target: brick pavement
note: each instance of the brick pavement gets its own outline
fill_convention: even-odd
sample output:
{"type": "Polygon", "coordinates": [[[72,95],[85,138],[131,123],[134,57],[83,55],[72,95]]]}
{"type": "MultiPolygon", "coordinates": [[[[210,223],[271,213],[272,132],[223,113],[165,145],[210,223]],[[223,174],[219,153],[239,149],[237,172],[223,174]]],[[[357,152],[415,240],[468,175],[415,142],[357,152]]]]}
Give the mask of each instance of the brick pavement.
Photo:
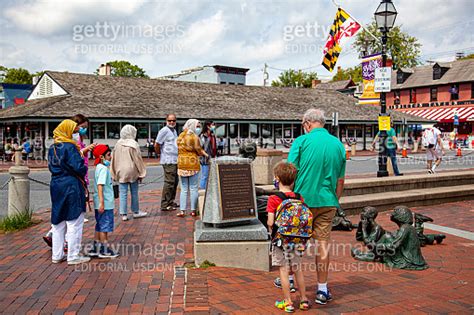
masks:
{"type": "MultiPolygon", "coordinates": [[[[339,247],[331,252],[332,258],[330,278],[329,284],[335,300],[324,306],[314,305],[309,313],[333,314],[342,313],[387,314],[400,313],[449,313],[470,314],[474,313],[474,299],[472,295],[474,288],[474,242],[449,235],[443,244],[424,247],[421,251],[431,268],[424,271],[407,271],[392,269],[378,263],[358,262],[352,259],[348,248],[357,243],[354,237],[355,232],[346,232],[338,231],[333,233],[333,245],[344,244],[349,246],[339,247]]],[[[282,314],[273,307],[274,299],[283,297],[281,291],[273,286],[272,282],[278,273],[275,269],[269,273],[229,268],[212,267],[206,270],[190,270],[188,274],[189,282],[187,288],[186,310],[191,313],[203,311],[213,314],[225,313],[240,314],[282,314]],[[197,284],[200,294],[194,294],[194,288],[197,284]]],[[[462,229],[472,228],[474,217],[474,201],[467,201],[436,206],[412,208],[416,211],[433,217],[435,224],[462,229]]],[[[312,256],[304,259],[308,270],[306,286],[312,301],[315,297],[314,289],[317,284],[312,256]]],[[[396,230],[396,225],[389,220],[388,212],[379,214],[378,220],[387,230],[396,230]]],[[[353,222],[357,222],[357,217],[351,217],[353,222]]]]}
{"type": "MultiPolygon", "coordinates": [[[[116,230],[109,238],[114,245],[122,245],[119,249],[124,255],[114,260],[95,260],[81,267],[69,267],[64,263],[52,266],[50,252],[40,237],[49,229],[49,212],[43,211],[38,214],[43,222],[25,231],[0,236],[0,312],[5,314],[18,313],[36,314],[40,313],[119,314],[126,313],[163,314],[186,313],[199,314],[220,313],[263,314],[282,313],[272,308],[275,298],[280,297],[281,291],[273,287],[272,280],[278,274],[275,270],[270,273],[229,268],[213,267],[206,269],[182,269],[184,264],[193,260],[192,232],[194,219],[190,217],[183,219],[176,218],[174,213],[163,213],[157,210],[160,197],[159,192],[146,192],[141,194],[141,208],[151,213],[150,217],[124,222],[116,220],[116,230]]],[[[308,313],[339,313],[343,312],[394,313],[474,313],[474,301],[472,297],[474,275],[474,242],[448,235],[443,244],[425,247],[422,252],[430,265],[430,269],[418,272],[386,269],[383,265],[356,262],[351,258],[347,248],[334,254],[330,279],[330,284],[335,300],[326,306],[316,306],[308,313]]],[[[416,209],[434,218],[436,224],[464,229],[473,219],[474,201],[469,201],[416,209]]],[[[334,244],[355,244],[354,232],[333,232],[334,244]]],[[[315,272],[308,272],[307,283],[310,298],[315,299],[312,289],[316,284],[315,272]]],[[[84,239],[87,243],[93,239],[94,219],[85,225],[84,239]]],[[[383,226],[393,231],[396,227],[389,220],[387,214],[382,213],[379,220],[383,226]]],[[[312,259],[308,256],[305,261],[310,269],[312,259]]]]}

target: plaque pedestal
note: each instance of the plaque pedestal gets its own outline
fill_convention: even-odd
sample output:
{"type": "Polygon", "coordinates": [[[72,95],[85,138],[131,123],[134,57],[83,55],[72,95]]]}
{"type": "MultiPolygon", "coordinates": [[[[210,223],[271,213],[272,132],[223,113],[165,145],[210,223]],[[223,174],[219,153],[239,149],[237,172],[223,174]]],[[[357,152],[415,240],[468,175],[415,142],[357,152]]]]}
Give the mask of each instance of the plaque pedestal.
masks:
{"type": "Polygon", "coordinates": [[[219,266],[251,269],[256,270],[269,271],[270,264],[269,255],[270,244],[266,228],[257,218],[257,210],[252,168],[249,159],[235,157],[221,157],[211,161],[201,220],[195,222],[194,247],[195,264],[200,265],[206,260],[219,266]]]}

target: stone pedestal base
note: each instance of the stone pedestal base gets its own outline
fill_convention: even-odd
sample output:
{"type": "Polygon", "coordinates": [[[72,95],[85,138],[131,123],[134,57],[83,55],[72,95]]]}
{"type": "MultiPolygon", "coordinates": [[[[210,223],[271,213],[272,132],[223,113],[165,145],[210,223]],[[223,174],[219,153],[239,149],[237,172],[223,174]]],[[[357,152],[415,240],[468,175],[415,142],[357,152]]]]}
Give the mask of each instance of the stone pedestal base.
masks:
{"type": "Polygon", "coordinates": [[[269,256],[270,242],[267,238],[267,232],[264,226],[258,220],[254,220],[248,225],[223,228],[218,228],[205,226],[201,221],[197,221],[195,225],[194,244],[194,255],[196,265],[200,265],[206,260],[219,266],[248,269],[254,270],[269,271],[270,267],[270,258],[269,256]]]}
{"type": "Polygon", "coordinates": [[[283,157],[283,152],[279,150],[263,149],[259,148],[257,151],[257,155],[255,160],[253,161],[252,165],[254,172],[255,180],[255,184],[260,185],[268,185],[273,183],[273,169],[275,165],[282,161],[283,157]]]}

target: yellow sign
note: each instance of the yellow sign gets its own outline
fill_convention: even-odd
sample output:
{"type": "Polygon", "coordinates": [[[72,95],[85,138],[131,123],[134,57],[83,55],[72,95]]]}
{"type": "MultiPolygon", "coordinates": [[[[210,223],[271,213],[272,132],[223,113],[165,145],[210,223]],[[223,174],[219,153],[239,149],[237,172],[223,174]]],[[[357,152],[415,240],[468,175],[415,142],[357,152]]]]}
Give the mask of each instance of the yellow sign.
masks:
{"type": "Polygon", "coordinates": [[[378,121],[379,119],[379,130],[382,131],[388,131],[391,129],[390,116],[379,116],[378,121]]]}

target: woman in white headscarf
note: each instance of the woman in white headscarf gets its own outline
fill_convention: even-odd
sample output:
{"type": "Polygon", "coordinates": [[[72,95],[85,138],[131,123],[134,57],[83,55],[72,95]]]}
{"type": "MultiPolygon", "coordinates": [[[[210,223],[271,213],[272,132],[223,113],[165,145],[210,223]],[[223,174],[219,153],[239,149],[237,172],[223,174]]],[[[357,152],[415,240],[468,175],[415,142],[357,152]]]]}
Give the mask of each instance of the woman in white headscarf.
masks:
{"type": "Polygon", "coordinates": [[[200,163],[199,156],[203,156],[208,157],[207,153],[202,148],[199,137],[201,130],[201,125],[199,121],[195,119],[190,119],[185,123],[183,132],[179,136],[177,140],[178,152],[178,173],[180,181],[180,187],[181,191],[180,196],[180,212],[177,216],[181,217],[185,216],[185,212],[187,207],[187,197],[189,191],[190,193],[191,216],[195,216],[198,202],[198,183],[200,167],[200,163]]]}
{"type": "Polygon", "coordinates": [[[137,130],[134,126],[127,124],[121,130],[119,139],[113,151],[111,165],[111,174],[113,179],[119,182],[119,192],[120,202],[119,211],[123,221],[128,221],[127,210],[127,200],[128,190],[130,187],[131,197],[131,208],[134,218],[138,218],[146,216],[148,214],[139,210],[139,206],[138,185],[146,175],[146,168],[141,156],[140,148],[138,142],[134,139],[136,138],[137,130]]]}

